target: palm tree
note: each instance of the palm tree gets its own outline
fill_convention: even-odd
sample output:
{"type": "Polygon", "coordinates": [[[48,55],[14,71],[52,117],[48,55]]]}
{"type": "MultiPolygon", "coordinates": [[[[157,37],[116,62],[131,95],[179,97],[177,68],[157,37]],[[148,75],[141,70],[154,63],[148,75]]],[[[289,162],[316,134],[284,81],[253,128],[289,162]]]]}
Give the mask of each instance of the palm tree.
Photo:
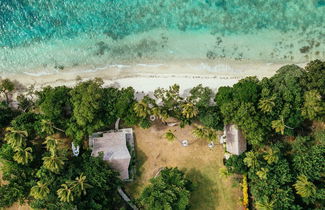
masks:
{"type": "Polygon", "coordinates": [[[50,193],[50,189],[48,188],[48,184],[43,182],[44,181],[38,181],[36,186],[34,186],[31,188],[31,192],[30,193],[34,198],[38,199],[42,199],[46,198],[49,193],[50,193]]]}
{"type": "Polygon", "coordinates": [[[54,129],[56,130],[64,133],[65,131],[61,129],[56,127],[50,120],[42,119],[41,122],[41,130],[42,132],[47,134],[49,135],[53,135],[55,133],[54,129]]]}
{"type": "Polygon", "coordinates": [[[269,148],[267,152],[263,157],[267,162],[268,164],[277,163],[279,158],[278,155],[278,151],[274,149],[269,148]]]}
{"type": "Polygon", "coordinates": [[[181,105],[182,109],[182,114],[185,118],[189,119],[193,118],[197,116],[199,112],[198,108],[193,104],[193,103],[189,102],[181,105]]]}
{"type": "Polygon", "coordinates": [[[285,127],[283,118],[279,120],[276,120],[272,121],[272,128],[276,130],[275,131],[282,134],[283,136],[285,127]]]}
{"type": "Polygon", "coordinates": [[[285,125],[283,117],[282,116],[279,120],[275,120],[271,122],[272,124],[272,128],[276,130],[275,131],[282,134],[282,135],[284,134],[284,130],[285,128],[294,129],[290,127],[286,125],[285,125]]]}
{"type": "Polygon", "coordinates": [[[217,139],[217,134],[214,129],[210,128],[202,127],[203,126],[199,126],[193,130],[192,133],[195,137],[204,139],[209,141],[213,141],[217,139]]]}
{"type": "Polygon", "coordinates": [[[49,136],[45,138],[47,139],[42,143],[46,145],[46,149],[52,153],[54,153],[56,151],[58,144],[58,143],[57,139],[52,136],[49,136]]]}
{"type": "Polygon", "coordinates": [[[272,111],[272,110],[275,105],[275,101],[274,103],[275,97],[276,96],[273,96],[269,98],[264,98],[260,99],[259,103],[259,107],[264,113],[268,113],[272,111]]]}
{"type": "Polygon", "coordinates": [[[75,181],[70,181],[66,182],[69,183],[78,195],[79,196],[80,196],[82,192],[85,196],[86,192],[86,189],[93,187],[92,186],[86,182],[86,175],[85,177],[82,173],[79,177],[76,177],[75,181]]]}
{"type": "Polygon", "coordinates": [[[144,99],[134,104],[134,108],[133,108],[137,116],[144,118],[148,117],[151,113],[151,110],[149,105],[144,99]]]}
{"type": "Polygon", "coordinates": [[[198,138],[204,138],[205,136],[205,128],[201,126],[199,126],[195,128],[192,132],[193,135],[198,138]]]}
{"type": "Polygon", "coordinates": [[[164,136],[168,141],[174,141],[176,138],[175,134],[170,130],[167,130],[169,131],[165,133],[164,136]]]}
{"type": "Polygon", "coordinates": [[[25,131],[17,130],[11,127],[8,127],[6,130],[7,132],[5,136],[5,139],[13,148],[18,147],[22,147],[26,145],[26,139],[28,135],[27,131],[25,131]]]}
{"type": "Polygon", "coordinates": [[[312,182],[308,181],[308,178],[304,175],[300,175],[297,180],[295,184],[293,185],[295,188],[298,194],[302,197],[306,198],[311,196],[315,194],[316,192],[316,187],[312,182]]]}
{"type": "Polygon", "coordinates": [[[259,202],[258,200],[256,203],[256,208],[259,210],[272,210],[274,209],[274,205],[275,201],[274,200],[270,201],[269,200],[267,197],[262,198],[259,202]]]}
{"type": "Polygon", "coordinates": [[[14,149],[15,153],[13,157],[13,158],[16,162],[21,164],[26,165],[33,160],[32,152],[32,148],[30,147],[28,147],[24,149],[20,147],[15,147],[14,149]]]}
{"type": "Polygon", "coordinates": [[[246,166],[254,168],[257,167],[259,164],[258,157],[256,153],[252,151],[248,152],[245,153],[246,156],[243,161],[244,161],[245,165],[248,165],[246,166]]]}
{"type": "Polygon", "coordinates": [[[163,122],[167,122],[166,121],[168,118],[169,117],[167,111],[158,106],[156,106],[152,108],[151,113],[158,118],[163,122]]]}
{"type": "Polygon", "coordinates": [[[325,106],[324,102],[322,102],[321,94],[316,90],[313,90],[305,92],[304,97],[304,104],[302,110],[302,115],[312,120],[316,119],[318,115],[321,115],[325,113],[325,106]]]}
{"type": "Polygon", "coordinates": [[[256,175],[261,179],[266,179],[267,178],[267,174],[269,171],[269,169],[265,168],[261,168],[261,170],[256,172],[256,175]]]}
{"type": "Polygon", "coordinates": [[[73,188],[67,184],[61,184],[61,188],[57,190],[57,194],[60,200],[60,201],[65,202],[70,202],[74,200],[73,192],[73,188]]]}
{"type": "Polygon", "coordinates": [[[61,156],[61,157],[56,155],[55,153],[52,153],[52,155],[48,157],[43,157],[42,160],[44,161],[43,164],[45,168],[55,173],[59,173],[59,171],[63,168],[64,164],[64,160],[68,160],[65,157],[61,156]]]}

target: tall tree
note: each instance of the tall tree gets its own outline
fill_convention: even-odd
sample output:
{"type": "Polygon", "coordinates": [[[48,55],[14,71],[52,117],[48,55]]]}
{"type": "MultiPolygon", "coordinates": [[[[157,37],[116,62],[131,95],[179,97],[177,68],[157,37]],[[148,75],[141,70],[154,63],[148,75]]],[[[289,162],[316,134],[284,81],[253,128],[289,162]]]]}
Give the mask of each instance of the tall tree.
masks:
{"type": "Polygon", "coordinates": [[[7,105],[8,103],[9,105],[9,93],[13,92],[15,88],[15,85],[11,80],[7,79],[3,79],[5,80],[0,80],[0,93],[3,93],[5,97],[7,105]]]}
{"type": "Polygon", "coordinates": [[[259,100],[259,107],[264,113],[268,113],[272,112],[272,110],[275,105],[275,96],[274,96],[267,98],[263,98],[259,100]]]}
{"type": "Polygon", "coordinates": [[[207,128],[202,126],[199,126],[195,128],[192,132],[192,134],[198,138],[200,138],[204,139],[208,141],[215,141],[217,138],[217,134],[215,130],[211,128],[207,128]]]}
{"type": "Polygon", "coordinates": [[[188,97],[188,101],[189,101],[196,105],[195,106],[200,108],[201,107],[209,107],[211,103],[212,91],[209,87],[203,87],[201,83],[200,85],[199,85],[195,87],[190,90],[190,94],[188,97]]]}
{"type": "Polygon", "coordinates": [[[80,144],[85,138],[96,130],[102,128],[105,124],[105,119],[106,113],[102,111],[105,110],[104,96],[104,91],[102,87],[103,81],[100,79],[96,79],[83,82],[79,83],[75,88],[70,91],[72,107],[73,107],[73,118],[70,120],[69,125],[67,132],[69,136],[75,138],[75,143],[80,144]]]}
{"type": "Polygon", "coordinates": [[[74,201],[73,188],[67,184],[62,184],[60,189],[57,190],[57,194],[60,200],[60,201],[65,202],[70,202],[74,201]]]}
{"type": "Polygon", "coordinates": [[[324,119],[325,113],[325,103],[322,99],[321,95],[320,94],[317,90],[311,90],[304,93],[304,103],[302,109],[302,115],[308,119],[313,120],[318,119],[322,120],[323,117],[324,119]]]}
{"type": "Polygon", "coordinates": [[[312,182],[308,181],[307,177],[304,175],[299,175],[295,184],[294,183],[295,190],[296,188],[297,194],[298,194],[302,197],[308,197],[313,196],[316,192],[316,187],[312,182]]]}
{"type": "Polygon", "coordinates": [[[5,136],[5,140],[14,148],[18,147],[22,147],[26,146],[26,144],[28,133],[25,131],[17,130],[11,127],[9,127],[5,130],[7,131],[5,136]]]}
{"type": "Polygon", "coordinates": [[[197,116],[199,112],[198,108],[192,103],[191,102],[187,102],[187,103],[181,105],[182,111],[181,111],[183,116],[188,119],[191,119],[197,116]]]}
{"type": "Polygon", "coordinates": [[[134,104],[134,110],[137,116],[141,117],[142,118],[147,118],[150,114],[151,116],[151,111],[150,104],[148,104],[148,102],[144,99],[142,99],[142,100],[134,104]]]}
{"type": "Polygon", "coordinates": [[[65,129],[67,120],[71,117],[71,108],[70,97],[69,93],[71,90],[70,88],[63,86],[55,87],[53,88],[48,86],[48,87],[43,88],[42,91],[38,92],[37,91],[38,99],[36,102],[37,106],[39,107],[41,111],[52,124],[65,129]]]}
{"type": "Polygon", "coordinates": [[[23,148],[19,147],[15,147],[14,149],[15,153],[13,157],[13,158],[16,162],[21,164],[26,165],[34,159],[33,155],[32,154],[33,151],[31,147],[23,148]]]}
{"type": "Polygon", "coordinates": [[[275,131],[282,134],[282,135],[284,134],[285,126],[283,118],[280,118],[282,119],[272,121],[272,128],[276,130],[275,131]]]}
{"type": "Polygon", "coordinates": [[[141,195],[140,200],[146,209],[151,209],[162,210],[173,209],[184,210],[188,208],[190,196],[190,182],[185,178],[184,173],[176,168],[167,168],[162,170],[158,176],[150,180],[150,184],[144,189],[141,195]]]}
{"type": "Polygon", "coordinates": [[[57,151],[58,147],[57,149],[58,145],[58,139],[57,139],[53,136],[49,136],[45,138],[47,139],[42,143],[46,145],[46,149],[52,153],[53,154],[57,151]]]}
{"type": "Polygon", "coordinates": [[[51,156],[46,156],[42,158],[44,167],[49,170],[55,173],[59,173],[62,169],[65,163],[63,162],[68,159],[64,158],[66,157],[56,155],[55,153],[53,154],[52,152],[51,156]]]}
{"type": "Polygon", "coordinates": [[[46,198],[49,195],[50,191],[49,186],[48,188],[48,183],[46,183],[42,181],[38,181],[36,185],[31,188],[31,192],[30,193],[33,197],[37,199],[41,199],[41,200],[46,198]]]}
{"type": "Polygon", "coordinates": [[[86,176],[82,174],[77,177],[76,178],[74,181],[68,181],[69,185],[70,183],[71,188],[73,188],[77,195],[80,196],[82,195],[80,194],[86,195],[86,189],[93,187],[91,185],[87,183],[86,176]]]}

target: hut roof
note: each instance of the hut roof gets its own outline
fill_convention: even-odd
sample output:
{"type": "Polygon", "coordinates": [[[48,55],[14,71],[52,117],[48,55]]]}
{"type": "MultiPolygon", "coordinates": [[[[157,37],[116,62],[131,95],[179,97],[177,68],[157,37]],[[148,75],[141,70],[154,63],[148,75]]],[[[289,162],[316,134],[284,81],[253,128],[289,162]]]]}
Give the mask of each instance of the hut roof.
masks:
{"type": "Polygon", "coordinates": [[[129,179],[129,175],[128,170],[130,162],[131,156],[128,149],[126,145],[126,133],[122,131],[118,131],[116,132],[111,132],[103,133],[103,137],[96,137],[92,139],[93,148],[92,151],[92,156],[98,156],[102,151],[103,153],[103,159],[109,162],[111,167],[118,171],[120,174],[120,178],[124,180],[125,179],[129,179]]]}
{"type": "Polygon", "coordinates": [[[246,139],[244,137],[240,129],[238,129],[236,125],[232,124],[230,124],[225,126],[226,142],[226,148],[227,152],[237,155],[239,155],[246,151],[247,147],[246,139]]]}

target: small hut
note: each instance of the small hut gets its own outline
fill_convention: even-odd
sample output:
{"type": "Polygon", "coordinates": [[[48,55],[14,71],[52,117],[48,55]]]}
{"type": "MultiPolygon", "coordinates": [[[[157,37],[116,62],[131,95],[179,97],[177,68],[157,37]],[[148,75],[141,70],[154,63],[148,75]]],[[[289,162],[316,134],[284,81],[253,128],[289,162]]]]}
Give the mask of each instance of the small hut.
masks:
{"type": "MultiPolygon", "coordinates": [[[[92,148],[92,156],[98,156],[102,151],[103,155],[103,159],[109,163],[111,167],[120,173],[120,178],[123,180],[129,180],[129,172],[128,172],[131,156],[126,144],[127,139],[129,135],[129,133],[122,130],[117,131],[106,132],[100,133],[95,133],[90,139],[90,145],[92,148]]],[[[132,128],[131,131],[132,133],[132,128]]]]}
{"type": "Polygon", "coordinates": [[[230,153],[235,155],[239,155],[246,151],[247,147],[246,139],[244,137],[241,131],[237,126],[233,124],[230,124],[225,126],[225,131],[224,129],[226,144],[226,151],[230,153]]]}

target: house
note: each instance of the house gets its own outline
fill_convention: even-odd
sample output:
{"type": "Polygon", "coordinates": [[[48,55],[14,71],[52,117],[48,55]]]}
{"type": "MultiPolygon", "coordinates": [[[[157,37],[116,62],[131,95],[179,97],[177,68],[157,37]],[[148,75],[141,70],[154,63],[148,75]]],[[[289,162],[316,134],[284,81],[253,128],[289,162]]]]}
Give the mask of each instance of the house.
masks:
{"type": "Polygon", "coordinates": [[[89,144],[92,149],[91,155],[96,157],[103,153],[103,159],[109,163],[109,165],[119,173],[122,180],[129,180],[129,168],[131,157],[130,152],[127,146],[127,142],[133,144],[133,130],[130,128],[127,129],[123,129],[111,131],[106,132],[96,133],[91,136],[89,140],[89,144]]]}
{"type": "Polygon", "coordinates": [[[236,125],[232,124],[229,124],[225,126],[224,130],[224,134],[220,139],[220,143],[226,143],[226,151],[230,153],[235,155],[239,155],[246,151],[247,147],[247,143],[241,131],[236,125]]]}

